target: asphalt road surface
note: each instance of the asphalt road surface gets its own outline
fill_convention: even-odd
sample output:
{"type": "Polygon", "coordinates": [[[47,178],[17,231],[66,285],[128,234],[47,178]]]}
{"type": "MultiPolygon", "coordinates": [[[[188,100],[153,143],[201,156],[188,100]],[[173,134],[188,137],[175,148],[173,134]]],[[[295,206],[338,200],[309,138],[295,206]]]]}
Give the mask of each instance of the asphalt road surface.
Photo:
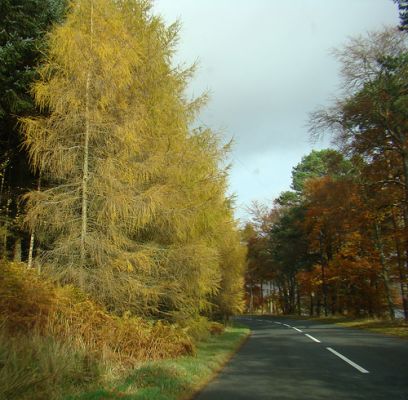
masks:
{"type": "Polygon", "coordinates": [[[308,321],[291,320],[286,318],[253,316],[255,317],[240,317],[237,321],[250,327],[252,331],[251,337],[217,377],[197,396],[195,400],[261,400],[265,399],[294,400],[359,400],[363,399],[378,400],[408,400],[408,341],[358,330],[338,327],[334,325],[308,321]]]}

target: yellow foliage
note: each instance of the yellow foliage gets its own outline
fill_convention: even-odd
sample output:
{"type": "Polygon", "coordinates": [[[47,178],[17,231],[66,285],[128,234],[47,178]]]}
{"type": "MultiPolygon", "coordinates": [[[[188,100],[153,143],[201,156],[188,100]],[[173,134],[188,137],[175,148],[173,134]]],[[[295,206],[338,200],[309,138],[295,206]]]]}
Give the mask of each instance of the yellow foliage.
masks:
{"type": "Polygon", "coordinates": [[[77,0],[72,3],[64,22],[49,34],[47,52],[39,71],[39,79],[32,89],[37,105],[47,111],[43,117],[21,119],[25,146],[29,154],[32,168],[42,173],[43,190],[26,194],[27,208],[26,222],[35,233],[44,250],[40,256],[45,271],[61,284],[69,283],[79,287],[111,311],[121,314],[128,309],[140,315],[170,315],[183,311],[186,316],[211,311],[214,296],[225,289],[225,296],[218,297],[218,304],[229,314],[240,310],[242,302],[243,253],[240,246],[226,193],[227,168],[222,168],[229,146],[222,146],[219,136],[209,129],[191,129],[195,116],[206,100],[206,96],[189,101],[184,91],[195,68],[175,68],[172,62],[179,24],[167,26],[150,12],[151,2],[147,0],[77,0]]]}

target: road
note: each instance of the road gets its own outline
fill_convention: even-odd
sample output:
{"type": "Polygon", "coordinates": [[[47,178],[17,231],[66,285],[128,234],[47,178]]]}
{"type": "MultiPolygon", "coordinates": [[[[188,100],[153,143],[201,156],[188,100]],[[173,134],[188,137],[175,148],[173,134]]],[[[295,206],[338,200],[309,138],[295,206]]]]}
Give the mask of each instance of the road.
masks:
{"type": "Polygon", "coordinates": [[[360,400],[364,399],[377,400],[408,400],[408,341],[367,332],[310,321],[291,320],[286,318],[258,317],[240,317],[239,322],[249,326],[252,331],[251,337],[217,377],[194,399],[197,400],[259,400],[268,399],[291,400],[360,400]]]}

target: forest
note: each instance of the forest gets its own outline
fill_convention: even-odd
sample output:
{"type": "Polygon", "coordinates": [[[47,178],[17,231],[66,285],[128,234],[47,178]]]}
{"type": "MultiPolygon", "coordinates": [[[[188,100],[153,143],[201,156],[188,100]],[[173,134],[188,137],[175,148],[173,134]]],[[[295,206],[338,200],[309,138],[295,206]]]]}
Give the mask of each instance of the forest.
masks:
{"type": "Polygon", "coordinates": [[[230,147],[218,133],[196,124],[196,117],[208,97],[188,98],[186,89],[196,66],[175,66],[173,60],[178,38],[179,24],[166,25],[161,18],[153,15],[150,0],[37,0],[5,1],[0,4],[0,83],[2,95],[0,99],[0,257],[0,397],[10,399],[60,398],[74,386],[79,388],[89,382],[116,376],[143,361],[194,354],[196,343],[214,332],[221,331],[231,315],[243,311],[243,278],[246,252],[233,212],[233,199],[226,194],[228,170],[227,159],[230,147]]]}
{"type": "Polygon", "coordinates": [[[312,139],[329,134],[335,147],[331,149],[314,150],[303,158],[292,170],[291,190],[281,193],[270,206],[255,201],[250,208],[252,219],[243,229],[248,248],[248,269],[246,275],[246,285],[248,309],[267,312],[316,316],[343,315],[358,317],[396,318],[396,310],[407,320],[408,316],[408,159],[408,67],[406,25],[407,5],[400,1],[401,28],[389,28],[351,39],[334,53],[341,67],[342,95],[327,107],[318,109],[310,115],[309,128],[312,139]]]}

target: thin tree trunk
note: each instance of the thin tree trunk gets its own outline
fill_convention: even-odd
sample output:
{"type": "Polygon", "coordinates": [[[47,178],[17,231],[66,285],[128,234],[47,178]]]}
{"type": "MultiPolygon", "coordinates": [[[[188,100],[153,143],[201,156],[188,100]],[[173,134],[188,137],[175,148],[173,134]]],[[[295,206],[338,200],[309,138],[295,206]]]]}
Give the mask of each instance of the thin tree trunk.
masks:
{"type": "Polygon", "coordinates": [[[297,312],[300,317],[302,313],[301,312],[301,303],[300,292],[299,285],[296,285],[296,296],[297,308],[297,312]]]}
{"type": "Polygon", "coordinates": [[[3,237],[3,257],[6,261],[8,255],[7,248],[8,237],[9,221],[9,214],[10,206],[12,201],[10,198],[10,193],[8,193],[8,198],[6,203],[5,214],[4,230],[3,237]]]}
{"type": "Polygon", "coordinates": [[[394,305],[392,299],[390,287],[390,281],[384,253],[383,244],[381,238],[381,234],[379,225],[375,222],[375,231],[376,235],[377,247],[379,251],[381,267],[382,267],[382,276],[384,284],[385,291],[387,303],[389,311],[389,315],[392,320],[395,320],[394,305]]]}
{"type": "MultiPolygon", "coordinates": [[[[326,261],[323,252],[323,234],[321,230],[319,233],[319,246],[320,248],[321,266],[322,288],[323,300],[324,313],[326,317],[328,315],[327,304],[327,292],[326,277],[326,273],[325,269],[326,265],[326,261]]],[[[319,317],[320,315],[320,310],[319,311],[319,317]]],[[[320,304],[319,303],[319,307],[320,309],[320,304]]]]}
{"type": "Polygon", "coordinates": [[[337,312],[337,297],[336,293],[337,293],[336,287],[334,287],[331,296],[331,315],[335,315],[337,312]]]}
{"type": "MultiPolygon", "coordinates": [[[[27,267],[30,268],[34,267],[33,266],[33,254],[34,250],[35,234],[34,229],[31,233],[30,238],[29,248],[28,259],[27,267]]],[[[37,183],[37,191],[40,191],[41,189],[41,173],[40,171],[37,183]]]]}
{"type": "Polygon", "coordinates": [[[328,314],[328,310],[327,293],[326,274],[326,266],[323,260],[321,267],[322,273],[322,282],[323,300],[324,314],[327,318],[328,314]]]}
{"type": "Polygon", "coordinates": [[[321,314],[321,297],[320,293],[317,293],[316,306],[316,313],[319,318],[321,314]]]}
{"type": "Polygon", "coordinates": [[[22,258],[22,246],[21,239],[19,236],[15,241],[13,251],[13,261],[16,262],[21,262],[22,258]]]}
{"type": "Polygon", "coordinates": [[[312,316],[314,315],[314,300],[313,295],[310,295],[310,300],[309,315],[312,316]]]}
{"type": "MultiPolygon", "coordinates": [[[[403,208],[404,222],[406,233],[408,230],[408,151],[407,151],[403,153],[403,163],[404,183],[404,194],[405,200],[403,208]]],[[[408,244],[408,237],[406,240],[406,244],[408,244]]],[[[406,248],[407,253],[408,252],[408,248],[406,248]]]]}
{"type": "Polygon", "coordinates": [[[405,320],[408,320],[408,305],[407,292],[405,287],[406,283],[406,271],[404,271],[403,255],[402,253],[400,240],[398,236],[398,229],[397,220],[393,209],[392,215],[392,219],[394,232],[394,238],[395,246],[397,257],[397,261],[400,284],[400,290],[405,320]]]}
{"type": "Polygon", "coordinates": [[[5,181],[6,168],[4,168],[2,174],[0,188],[0,208],[1,206],[1,205],[3,198],[4,183],[5,181]]]}
{"type": "Polygon", "coordinates": [[[90,128],[89,117],[89,97],[90,77],[90,73],[88,72],[87,80],[86,85],[86,125],[84,141],[84,154],[83,165],[82,188],[82,210],[81,214],[82,222],[81,235],[80,248],[81,266],[84,267],[85,265],[85,244],[87,233],[87,222],[88,190],[89,168],[89,132],[90,128]]]}
{"type": "MultiPolygon", "coordinates": [[[[87,74],[85,100],[85,122],[84,145],[83,170],[82,183],[82,213],[81,211],[82,223],[80,245],[80,253],[81,265],[83,268],[86,264],[86,250],[85,246],[87,234],[88,220],[88,191],[89,169],[89,147],[90,125],[90,95],[91,73],[90,69],[87,74]]],[[[92,51],[93,29],[93,1],[91,1],[90,29],[91,43],[91,49],[92,51]]]]}
{"type": "Polygon", "coordinates": [[[28,257],[27,268],[31,269],[33,265],[33,258],[34,242],[35,236],[33,231],[30,236],[29,250],[28,257]]]}
{"type": "Polygon", "coordinates": [[[249,310],[250,314],[254,313],[253,312],[253,294],[252,281],[250,284],[250,293],[249,310]]]}
{"type": "MultiPolygon", "coordinates": [[[[403,215],[404,225],[405,239],[404,243],[405,251],[405,267],[406,271],[404,275],[408,274],[408,151],[404,151],[402,155],[403,157],[403,162],[404,184],[404,195],[405,199],[403,206],[403,215]]],[[[404,298],[403,296],[404,303],[404,307],[405,319],[408,319],[407,304],[408,302],[406,293],[404,298]]]]}

